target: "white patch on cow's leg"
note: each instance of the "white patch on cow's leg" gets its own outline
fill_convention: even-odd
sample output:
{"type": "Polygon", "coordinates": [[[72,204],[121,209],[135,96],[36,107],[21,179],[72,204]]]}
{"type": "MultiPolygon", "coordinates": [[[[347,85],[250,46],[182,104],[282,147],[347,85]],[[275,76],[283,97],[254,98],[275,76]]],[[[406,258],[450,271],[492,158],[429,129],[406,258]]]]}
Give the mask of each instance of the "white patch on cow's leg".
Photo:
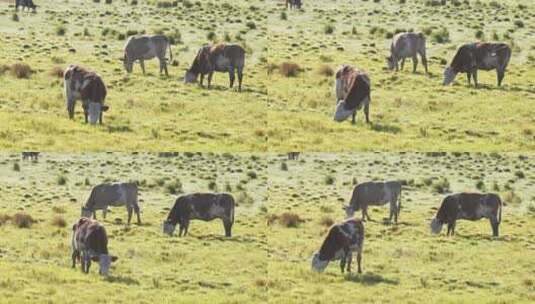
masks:
{"type": "Polygon", "coordinates": [[[341,79],[336,79],[335,82],[335,89],[337,101],[337,105],[340,101],[341,100],[343,100],[344,96],[344,91],[343,80],[341,79]]]}

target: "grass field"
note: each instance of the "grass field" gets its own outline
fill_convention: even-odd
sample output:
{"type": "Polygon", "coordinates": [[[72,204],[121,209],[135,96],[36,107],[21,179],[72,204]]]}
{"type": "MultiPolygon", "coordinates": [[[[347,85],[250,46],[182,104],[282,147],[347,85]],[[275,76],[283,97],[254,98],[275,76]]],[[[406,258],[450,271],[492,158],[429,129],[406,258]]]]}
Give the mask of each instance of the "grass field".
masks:
{"type": "Polygon", "coordinates": [[[533,1],[526,0],[512,1],[444,1],[448,5],[440,5],[441,1],[415,0],[370,0],[338,1],[306,0],[302,10],[285,11],[282,1],[269,11],[268,28],[269,59],[270,63],[268,115],[268,146],[270,151],[302,150],[307,151],[347,151],[364,150],[379,151],[529,151],[535,148],[535,106],[535,41],[534,37],[535,9],[533,1]],[[512,45],[513,53],[503,87],[496,88],[496,73],[481,71],[479,75],[481,88],[466,87],[466,75],[459,75],[454,84],[448,87],[442,87],[442,72],[452,58],[458,45],[476,40],[503,41],[512,45]],[[372,89],[370,110],[372,125],[365,125],[362,111],[358,112],[356,127],[349,122],[337,123],[332,120],[335,104],[333,72],[342,64],[350,64],[369,72],[372,89]],[[389,55],[391,38],[397,31],[423,31],[427,36],[427,55],[429,60],[430,76],[425,75],[421,61],[416,74],[412,74],[412,62],[408,60],[404,71],[396,73],[387,71],[385,57],[389,55]],[[298,66],[281,69],[282,63],[292,63],[298,66]]]}
{"type": "MultiPolygon", "coordinates": [[[[199,303],[203,302],[232,303],[266,302],[267,265],[266,260],[267,242],[263,212],[266,207],[266,160],[249,154],[182,154],[178,157],[163,158],[153,154],[117,154],[82,154],[78,155],[46,154],[36,163],[19,161],[19,155],[1,154],[0,159],[0,264],[0,303],[61,303],[65,302],[162,303],[199,303]],[[112,268],[108,279],[98,276],[98,265],[94,264],[88,275],[82,273],[79,267],[70,269],[70,241],[73,223],[80,217],[80,205],[85,202],[93,185],[106,181],[123,181],[134,180],[139,182],[143,225],[126,226],[126,209],[118,207],[112,209],[104,223],[109,236],[109,251],[120,258],[112,268]],[[181,238],[163,236],[161,224],[181,191],[226,191],[232,193],[238,203],[232,239],[225,238],[221,221],[206,222],[194,221],[190,224],[190,236],[181,238]],[[6,216],[15,217],[16,212],[28,214],[36,221],[30,228],[19,228],[6,216]]],[[[100,211],[96,218],[103,220],[100,211]]]]}
{"type": "Polygon", "coordinates": [[[17,14],[18,21],[14,21],[13,1],[1,0],[0,6],[0,81],[2,88],[0,95],[0,119],[4,122],[0,128],[0,145],[4,150],[37,149],[52,151],[172,151],[266,151],[266,108],[267,92],[265,72],[267,23],[263,1],[134,1],[115,1],[111,4],[74,0],[34,1],[40,6],[36,15],[26,12],[17,14]],[[201,45],[212,40],[239,43],[247,50],[243,93],[228,88],[228,74],[216,73],[211,91],[183,83],[183,76],[201,45]],[[55,70],[73,63],[81,64],[100,73],[108,87],[107,103],[112,108],[104,116],[104,125],[97,127],[85,125],[80,104],[74,121],[68,120],[63,93],[63,82],[55,70]],[[173,66],[169,66],[170,78],[159,76],[157,59],[146,61],[147,76],[143,76],[139,64],[134,65],[134,74],[126,75],[120,60],[126,37],[138,33],[165,34],[173,40],[173,66]],[[10,66],[18,62],[28,64],[32,71],[28,78],[16,78],[9,70],[10,66]]]}
{"type": "Polygon", "coordinates": [[[285,213],[298,215],[299,220],[286,216],[283,221],[275,221],[268,227],[269,261],[268,267],[269,281],[268,299],[270,303],[423,303],[529,303],[535,301],[535,290],[533,256],[535,252],[535,162],[533,157],[509,154],[450,154],[444,155],[416,153],[340,153],[336,154],[310,153],[302,156],[299,161],[288,161],[280,156],[269,159],[269,207],[270,219],[285,213]],[[310,263],[312,254],[319,249],[330,224],[344,220],[345,213],[340,207],[348,202],[355,182],[395,179],[405,181],[402,193],[402,207],[398,225],[389,225],[383,221],[388,217],[388,207],[373,207],[369,213],[373,221],[366,223],[363,258],[363,274],[357,274],[355,262],[353,275],[341,275],[338,262],[331,263],[323,274],[312,273],[310,263]],[[476,222],[458,221],[455,237],[446,237],[444,229],[440,236],[430,235],[429,222],[446,193],[452,191],[489,191],[499,193],[505,203],[499,238],[492,238],[488,219],[476,222]]]}

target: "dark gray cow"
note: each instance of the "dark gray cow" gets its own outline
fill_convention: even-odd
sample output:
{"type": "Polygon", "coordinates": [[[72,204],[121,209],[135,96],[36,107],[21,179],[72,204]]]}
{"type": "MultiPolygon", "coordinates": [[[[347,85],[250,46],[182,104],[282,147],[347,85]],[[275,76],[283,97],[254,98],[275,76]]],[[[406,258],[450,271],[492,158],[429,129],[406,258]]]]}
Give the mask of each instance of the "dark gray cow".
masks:
{"type": "Polygon", "coordinates": [[[506,43],[469,43],[461,46],[457,51],[450,65],[444,70],[444,85],[449,85],[455,78],[458,73],[467,73],[468,86],[469,85],[473,76],[475,86],[478,87],[477,74],[477,70],[483,70],[487,71],[496,69],[497,73],[497,85],[500,86],[505,75],[505,72],[511,56],[511,49],[506,43]]]}
{"type": "Polygon", "coordinates": [[[201,87],[203,83],[204,75],[208,75],[208,88],[210,87],[213,74],[215,71],[220,72],[228,72],[230,81],[230,87],[233,88],[235,77],[235,72],[237,69],[238,79],[238,90],[241,91],[243,75],[243,71],[245,63],[245,51],[241,46],[234,44],[219,44],[217,45],[205,45],[199,50],[190,68],[186,73],[184,79],[185,83],[191,83],[196,82],[199,74],[201,75],[200,80],[201,87]]]}
{"type": "Polygon", "coordinates": [[[72,268],[75,268],[77,260],[81,262],[82,271],[88,274],[92,261],[98,262],[100,267],[99,274],[104,275],[108,275],[111,263],[117,260],[117,257],[109,254],[107,246],[108,242],[107,234],[105,228],[98,222],[85,217],[80,219],[77,223],[73,225],[72,246],[72,268]]]}
{"type": "Polygon", "coordinates": [[[367,211],[369,205],[376,205],[380,206],[390,202],[390,212],[389,221],[391,222],[393,216],[396,223],[401,209],[401,183],[397,181],[388,181],[386,182],[367,182],[359,184],[354,188],[349,205],[343,207],[348,217],[352,217],[355,211],[362,209],[362,220],[365,221],[366,219],[371,220],[367,211]]]}
{"type": "Polygon", "coordinates": [[[96,124],[97,120],[101,125],[103,112],[107,111],[110,108],[104,103],[107,93],[107,89],[101,77],[96,73],[76,65],[69,65],[64,72],[64,87],[67,107],[69,118],[73,120],[74,116],[75,104],[77,100],[81,100],[84,114],[86,124],[88,121],[92,124],[96,124]]]}
{"type": "Polygon", "coordinates": [[[442,202],[440,207],[435,217],[431,222],[431,229],[432,233],[437,234],[441,231],[443,224],[448,224],[448,228],[447,235],[454,235],[456,223],[457,219],[464,219],[474,221],[484,218],[488,218],[490,222],[494,236],[499,236],[499,225],[501,222],[502,202],[499,196],[493,193],[456,193],[445,197],[442,202]]]}
{"type": "Polygon", "coordinates": [[[40,152],[22,152],[22,160],[30,159],[31,160],[35,162],[37,162],[39,157],[40,152]]]}
{"type": "Polygon", "coordinates": [[[81,217],[89,217],[93,214],[93,218],[96,218],[96,210],[103,210],[103,217],[106,218],[106,215],[108,206],[126,206],[128,214],[128,218],[127,223],[130,224],[132,216],[132,212],[135,211],[137,218],[137,223],[141,225],[140,214],[140,208],[138,204],[138,186],[134,183],[104,183],[94,187],[86,203],[82,208],[81,217]]]}
{"type": "Polygon", "coordinates": [[[171,45],[167,37],[163,35],[156,35],[152,36],[146,35],[134,36],[129,37],[124,47],[124,52],[123,63],[125,70],[129,73],[131,73],[133,69],[133,63],[138,59],[141,66],[143,74],[145,74],[144,60],[149,60],[154,58],[158,58],[160,66],[160,73],[161,75],[163,70],[168,77],[168,74],[166,52],[169,48],[170,57],[170,61],[172,61],[172,56],[171,45]]]}
{"type": "Polygon", "coordinates": [[[351,272],[352,253],[357,252],[358,273],[362,273],[361,265],[364,237],[364,226],[361,220],[355,219],[349,219],[341,223],[333,225],[329,230],[328,234],[323,243],[319,251],[314,253],[312,260],[312,269],[318,272],[323,272],[330,261],[340,260],[340,264],[341,272],[344,273],[344,269],[347,262],[347,271],[351,272]]]}
{"type": "Polygon", "coordinates": [[[36,12],[37,4],[36,6],[33,2],[33,0],[16,0],[15,7],[16,11],[18,11],[20,6],[21,7],[23,11],[26,7],[29,11],[31,8],[33,12],[36,12]]]}
{"type": "Polygon", "coordinates": [[[334,120],[340,123],[352,115],[352,123],[356,124],[356,112],[362,108],[364,109],[365,118],[367,123],[369,123],[369,105],[371,100],[370,93],[370,79],[367,73],[354,68],[348,65],[344,65],[336,72],[335,88],[337,103],[334,116],[334,120]]]}
{"type": "Polygon", "coordinates": [[[234,199],[230,194],[224,193],[193,193],[178,197],[166,220],[163,222],[163,232],[172,236],[178,222],[180,229],[178,236],[187,235],[190,220],[196,219],[206,221],[210,221],[217,218],[222,219],[226,236],[231,238],[231,231],[234,220],[234,213],[235,203],[234,199]]]}
{"type": "Polygon", "coordinates": [[[291,160],[298,160],[300,153],[301,152],[288,152],[288,159],[291,160]]]}
{"type": "Polygon", "coordinates": [[[285,1],[286,5],[286,8],[294,9],[301,9],[302,3],[302,1],[300,0],[287,0],[285,1]]]}
{"type": "Polygon", "coordinates": [[[392,41],[390,50],[391,54],[387,59],[388,67],[391,71],[395,68],[397,72],[399,69],[399,62],[401,59],[401,70],[403,70],[406,57],[407,58],[412,58],[413,64],[413,73],[416,72],[418,61],[417,55],[419,54],[425,69],[425,72],[428,73],[428,70],[426,54],[426,45],[425,36],[421,33],[404,32],[406,33],[399,33],[394,36],[392,41]]]}

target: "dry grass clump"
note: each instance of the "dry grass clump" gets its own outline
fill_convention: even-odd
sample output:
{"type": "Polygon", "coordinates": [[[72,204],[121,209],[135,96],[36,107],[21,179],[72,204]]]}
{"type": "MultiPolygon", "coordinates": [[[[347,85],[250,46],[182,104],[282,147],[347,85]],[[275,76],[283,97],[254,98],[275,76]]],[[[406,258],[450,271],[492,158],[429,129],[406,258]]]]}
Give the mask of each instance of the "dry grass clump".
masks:
{"type": "Polygon", "coordinates": [[[11,74],[17,78],[21,79],[25,78],[29,78],[32,72],[30,66],[24,63],[15,63],[10,66],[10,70],[11,74]]]}
{"type": "Polygon", "coordinates": [[[301,69],[298,64],[291,62],[284,62],[280,64],[279,68],[279,72],[283,75],[287,77],[296,77],[299,73],[301,70],[301,69]]]}
{"type": "Polygon", "coordinates": [[[288,228],[294,228],[299,227],[297,226],[305,221],[299,217],[300,216],[292,212],[285,212],[280,215],[272,214],[267,218],[267,222],[268,226],[273,224],[277,222],[281,225],[288,228]]]}
{"type": "Polygon", "coordinates": [[[321,65],[318,70],[318,74],[323,76],[330,77],[334,75],[334,71],[330,66],[326,65],[321,65]]]}
{"type": "Polygon", "coordinates": [[[67,224],[66,220],[62,217],[58,215],[56,215],[52,220],[52,225],[55,226],[62,228],[66,227],[67,225],[67,224]]]}
{"type": "Polygon", "coordinates": [[[29,228],[33,225],[32,224],[36,222],[29,214],[23,213],[16,213],[11,219],[12,223],[19,228],[29,228]]]}
{"type": "Polygon", "coordinates": [[[328,227],[332,226],[334,224],[334,220],[331,218],[327,216],[323,216],[320,220],[320,224],[323,226],[328,227]]]}
{"type": "Polygon", "coordinates": [[[0,226],[6,224],[7,222],[7,221],[11,220],[11,216],[10,216],[6,214],[0,214],[0,226]]]}
{"type": "Polygon", "coordinates": [[[55,66],[49,71],[49,75],[55,77],[59,78],[63,78],[63,69],[61,67],[57,66],[55,66]]]}

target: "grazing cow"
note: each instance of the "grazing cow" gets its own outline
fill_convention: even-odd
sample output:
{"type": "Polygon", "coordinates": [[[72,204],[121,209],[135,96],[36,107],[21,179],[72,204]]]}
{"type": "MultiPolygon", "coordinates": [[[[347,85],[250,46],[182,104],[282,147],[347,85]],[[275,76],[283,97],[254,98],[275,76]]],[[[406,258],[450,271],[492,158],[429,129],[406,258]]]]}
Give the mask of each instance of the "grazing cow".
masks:
{"type": "Polygon", "coordinates": [[[426,43],[425,36],[421,33],[404,32],[406,33],[397,33],[393,38],[390,49],[391,54],[387,59],[388,67],[391,71],[395,68],[398,72],[399,68],[398,62],[401,60],[401,70],[403,70],[406,57],[407,58],[412,58],[413,64],[413,72],[415,74],[418,62],[417,54],[419,54],[425,69],[425,72],[428,73],[428,70],[426,54],[426,43]]]}
{"type": "Polygon", "coordinates": [[[96,220],[96,210],[103,210],[103,217],[106,218],[106,215],[108,206],[126,206],[128,214],[128,218],[127,223],[130,224],[132,216],[132,212],[135,211],[138,225],[141,224],[140,215],[140,208],[138,202],[138,186],[134,183],[104,183],[94,187],[86,203],[82,208],[81,217],[90,217],[91,213],[96,220]]]}
{"type": "Polygon", "coordinates": [[[447,235],[454,235],[455,231],[456,220],[463,219],[474,221],[484,218],[489,218],[494,236],[499,236],[499,225],[501,221],[502,206],[502,202],[499,196],[493,193],[456,193],[445,197],[442,202],[440,207],[435,217],[431,222],[431,229],[432,233],[437,234],[441,231],[443,224],[448,223],[448,228],[447,235]]]}
{"type": "Polygon", "coordinates": [[[235,77],[235,70],[237,70],[238,78],[238,90],[241,91],[243,75],[243,70],[245,62],[245,51],[241,46],[234,44],[219,44],[217,45],[206,45],[200,48],[190,68],[186,73],[184,79],[185,83],[191,83],[196,82],[199,74],[201,75],[200,80],[201,87],[203,83],[204,75],[208,74],[208,87],[210,87],[212,78],[214,71],[221,72],[228,72],[230,80],[230,87],[233,88],[235,77]]]}
{"type": "Polygon", "coordinates": [[[333,225],[329,230],[328,234],[323,243],[319,251],[314,253],[312,260],[312,269],[318,272],[323,272],[330,261],[340,260],[340,264],[341,272],[344,273],[344,269],[347,262],[347,271],[351,272],[352,253],[356,251],[357,253],[358,273],[362,273],[361,265],[364,237],[364,226],[361,220],[355,219],[349,219],[341,223],[333,225]]]}
{"type": "Polygon", "coordinates": [[[397,181],[388,181],[386,182],[367,182],[359,184],[354,188],[349,205],[343,207],[348,217],[352,217],[355,211],[362,209],[362,220],[371,220],[367,211],[369,205],[376,205],[380,206],[390,202],[390,212],[389,221],[391,222],[393,217],[396,224],[401,208],[401,183],[397,181]]]}
{"type": "Polygon", "coordinates": [[[450,65],[444,70],[444,85],[449,85],[455,78],[458,73],[467,73],[468,86],[469,85],[473,76],[475,87],[478,87],[477,76],[477,70],[483,70],[487,71],[496,69],[497,73],[497,85],[500,86],[505,75],[505,71],[509,62],[511,55],[511,49],[507,44],[501,43],[469,43],[461,46],[457,51],[450,65]]]}
{"type": "Polygon", "coordinates": [[[168,75],[166,52],[169,48],[170,57],[169,61],[172,61],[172,56],[171,45],[167,37],[163,35],[156,35],[152,36],[146,35],[141,36],[131,36],[128,38],[124,47],[124,56],[122,60],[125,70],[129,73],[131,73],[133,69],[133,63],[138,59],[144,75],[145,73],[144,60],[149,60],[157,57],[159,61],[161,75],[164,70],[167,77],[168,75]]]}
{"type": "Polygon", "coordinates": [[[81,100],[86,124],[88,121],[88,117],[91,124],[96,124],[97,120],[102,124],[102,114],[110,108],[104,103],[107,93],[106,87],[101,77],[97,74],[95,72],[89,71],[77,65],[71,65],[64,70],[64,86],[67,108],[70,120],[74,118],[75,100],[81,100]]]}
{"type": "Polygon", "coordinates": [[[288,155],[288,159],[291,160],[298,160],[300,153],[301,152],[289,152],[288,155]]]}
{"type": "Polygon", "coordinates": [[[163,232],[169,235],[173,235],[177,222],[180,226],[179,236],[187,235],[190,220],[197,219],[205,221],[210,221],[217,218],[222,219],[226,237],[231,237],[231,231],[234,220],[234,215],[235,201],[231,194],[223,193],[193,193],[178,197],[173,207],[163,225],[163,232]]]}
{"type": "Polygon", "coordinates": [[[38,159],[40,152],[22,152],[22,159],[23,161],[27,159],[29,159],[33,161],[38,161],[38,159]]]}
{"type": "Polygon", "coordinates": [[[367,73],[356,69],[348,65],[344,65],[336,72],[335,91],[336,91],[337,103],[334,118],[335,121],[339,122],[343,121],[352,115],[352,123],[355,124],[356,120],[356,112],[362,108],[364,108],[364,112],[367,124],[369,121],[369,105],[371,100],[370,95],[370,79],[367,73]]]}
{"type": "Polygon", "coordinates": [[[295,9],[293,8],[301,9],[302,1],[300,0],[287,0],[285,1],[286,5],[286,8],[290,7],[290,9],[295,9]]]}
{"type": "Polygon", "coordinates": [[[32,9],[33,12],[36,12],[37,4],[36,6],[33,2],[33,0],[16,0],[15,3],[16,1],[15,6],[17,12],[20,6],[21,7],[23,11],[25,9],[23,8],[32,9]]]}
{"type": "Polygon", "coordinates": [[[82,271],[88,274],[92,260],[93,261],[98,262],[100,267],[99,274],[104,275],[108,275],[111,263],[116,261],[117,257],[109,254],[107,246],[108,244],[108,240],[105,228],[98,222],[84,217],[77,221],[78,222],[73,225],[72,246],[72,268],[75,268],[77,260],[81,262],[82,271]]]}

